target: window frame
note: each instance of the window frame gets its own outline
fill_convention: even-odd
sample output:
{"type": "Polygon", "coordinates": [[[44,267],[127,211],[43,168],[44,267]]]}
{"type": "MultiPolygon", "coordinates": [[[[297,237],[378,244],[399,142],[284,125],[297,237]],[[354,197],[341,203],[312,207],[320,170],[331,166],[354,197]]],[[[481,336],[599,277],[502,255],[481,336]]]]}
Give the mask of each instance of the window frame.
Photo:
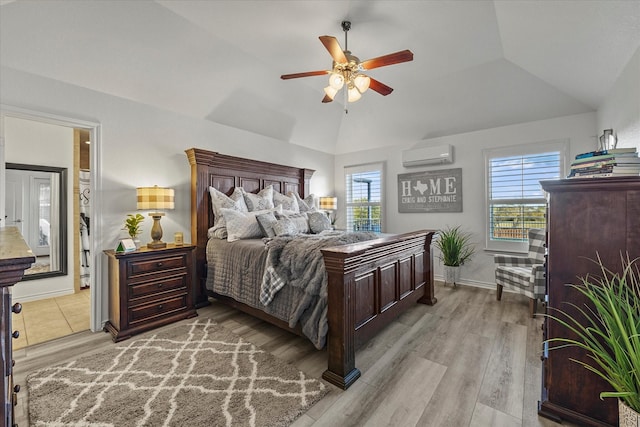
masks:
{"type": "MultiPolygon", "coordinates": [[[[515,156],[524,156],[555,152],[559,153],[560,179],[566,177],[569,166],[569,152],[570,146],[568,139],[557,140],[510,146],[485,149],[483,150],[484,164],[485,192],[484,226],[485,230],[485,250],[493,252],[528,253],[528,243],[526,240],[520,241],[496,240],[491,240],[491,210],[492,204],[491,199],[490,184],[491,160],[497,158],[515,156]]],[[[547,196],[543,190],[543,198],[539,200],[546,204],[547,196]]],[[[508,199],[507,202],[512,202],[525,199],[508,199]]],[[[530,200],[535,203],[535,199],[530,200]]]]}
{"type": "Polygon", "coordinates": [[[364,207],[368,206],[375,207],[379,207],[380,211],[380,232],[384,232],[386,215],[385,211],[386,195],[385,189],[386,185],[386,162],[374,162],[358,165],[344,166],[343,173],[345,201],[343,212],[345,220],[344,225],[347,230],[352,231],[349,227],[349,216],[348,212],[350,207],[364,207]],[[379,172],[380,176],[380,202],[358,203],[354,203],[349,200],[349,195],[352,194],[351,185],[347,180],[348,176],[359,173],[364,173],[367,172],[379,172]]]}

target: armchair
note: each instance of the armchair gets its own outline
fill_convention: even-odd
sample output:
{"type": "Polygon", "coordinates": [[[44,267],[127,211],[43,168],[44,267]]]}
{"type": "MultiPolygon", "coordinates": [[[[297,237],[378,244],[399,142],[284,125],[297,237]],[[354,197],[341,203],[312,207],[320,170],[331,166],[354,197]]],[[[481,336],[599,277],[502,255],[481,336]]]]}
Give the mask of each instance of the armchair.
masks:
{"type": "Polygon", "coordinates": [[[529,306],[531,317],[535,317],[538,299],[543,299],[545,294],[545,230],[541,229],[530,229],[528,232],[529,250],[528,257],[521,257],[498,254],[494,255],[494,262],[496,266],[495,273],[495,278],[497,285],[497,301],[501,300],[503,288],[509,289],[529,297],[529,306]]]}

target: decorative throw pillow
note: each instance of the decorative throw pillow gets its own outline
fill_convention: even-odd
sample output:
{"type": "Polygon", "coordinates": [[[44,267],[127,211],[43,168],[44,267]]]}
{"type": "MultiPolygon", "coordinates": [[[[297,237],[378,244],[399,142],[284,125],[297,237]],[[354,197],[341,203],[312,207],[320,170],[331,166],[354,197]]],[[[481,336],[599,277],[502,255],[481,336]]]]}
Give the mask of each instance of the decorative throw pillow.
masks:
{"type": "Polygon", "coordinates": [[[273,212],[269,212],[267,213],[256,215],[256,219],[260,228],[261,228],[264,237],[273,238],[276,234],[273,227],[277,220],[273,212]]]}
{"type": "Polygon", "coordinates": [[[306,234],[310,233],[310,229],[308,220],[307,213],[286,213],[276,213],[275,215],[277,219],[288,218],[294,225],[298,233],[302,233],[306,234]]]}
{"type": "Polygon", "coordinates": [[[273,188],[271,185],[258,192],[257,194],[249,193],[242,189],[244,200],[249,211],[253,211],[270,209],[274,208],[273,195],[273,188]]]}
{"type": "Polygon", "coordinates": [[[315,198],[314,194],[309,195],[303,199],[300,197],[298,193],[294,192],[289,192],[288,195],[294,197],[298,203],[300,212],[309,212],[316,211],[315,198]]]}
{"type": "Polygon", "coordinates": [[[225,221],[221,209],[232,209],[241,212],[248,212],[241,188],[235,188],[232,194],[228,196],[213,187],[209,187],[209,191],[211,196],[212,205],[212,209],[214,217],[214,226],[209,231],[208,236],[223,239],[227,238],[226,222],[225,221]]]}
{"type": "Polygon", "coordinates": [[[230,242],[243,239],[258,238],[262,237],[263,234],[255,216],[269,211],[241,212],[231,209],[224,209],[223,207],[222,212],[226,222],[227,234],[227,240],[230,242]]]}
{"type": "Polygon", "coordinates": [[[298,234],[296,227],[290,219],[286,218],[278,219],[273,226],[274,231],[277,236],[283,236],[288,235],[292,236],[298,234]]]}
{"type": "Polygon", "coordinates": [[[311,212],[307,214],[310,228],[313,233],[317,234],[323,231],[333,229],[329,217],[325,213],[321,212],[311,212]]]}
{"type": "Polygon", "coordinates": [[[286,196],[274,190],[273,197],[274,205],[277,206],[281,205],[285,211],[290,211],[296,213],[300,212],[299,206],[297,200],[294,196],[286,196]]]}

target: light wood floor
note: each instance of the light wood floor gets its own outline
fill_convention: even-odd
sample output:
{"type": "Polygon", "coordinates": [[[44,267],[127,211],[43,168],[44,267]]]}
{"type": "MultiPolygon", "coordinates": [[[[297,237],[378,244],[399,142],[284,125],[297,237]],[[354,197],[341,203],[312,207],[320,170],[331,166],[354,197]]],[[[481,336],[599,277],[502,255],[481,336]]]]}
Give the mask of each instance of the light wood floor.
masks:
{"type": "MultiPolygon", "coordinates": [[[[362,377],[346,392],[329,385],[330,393],[296,421],[293,426],[488,426],[559,426],[554,422],[537,416],[537,403],[540,397],[541,371],[540,353],[542,337],[540,315],[535,319],[528,318],[528,301],[520,295],[505,294],[501,302],[495,301],[495,291],[463,286],[454,287],[436,285],[436,295],[439,301],[435,306],[417,305],[394,322],[357,352],[356,365],[362,370],[362,377]]],[[[319,378],[326,367],[326,352],[317,350],[307,341],[224,306],[214,301],[212,305],[198,310],[199,316],[207,316],[267,351],[293,364],[306,373],[319,378]]],[[[113,345],[108,334],[88,331],[15,351],[15,383],[25,385],[26,376],[37,369],[70,360],[84,354],[94,353],[113,345]]],[[[17,420],[22,427],[27,425],[27,390],[24,386],[18,395],[17,420]]]]}

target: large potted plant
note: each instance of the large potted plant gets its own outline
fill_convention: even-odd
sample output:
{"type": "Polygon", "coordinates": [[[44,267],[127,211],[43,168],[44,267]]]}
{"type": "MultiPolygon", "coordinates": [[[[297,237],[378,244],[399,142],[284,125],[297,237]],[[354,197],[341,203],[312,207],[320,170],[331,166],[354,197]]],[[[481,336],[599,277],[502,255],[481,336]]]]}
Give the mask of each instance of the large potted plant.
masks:
{"type": "Polygon", "coordinates": [[[600,398],[618,398],[620,427],[632,426],[636,427],[640,425],[640,258],[632,260],[622,258],[622,273],[616,273],[605,267],[598,255],[597,262],[602,276],[587,276],[580,279],[580,285],[569,285],[586,297],[591,307],[581,307],[571,304],[579,314],[572,316],[561,310],[548,316],[575,333],[576,339],[563,337],[549,339],[550,350],[567,346],[576,346],[586,351],[589,361],[574,361],[602,378],[612,387],[613,391],[601,391],[600,398]]]}
{"type": "Polygon", "coordinates": [[[456,284],[460,276],[460,267],[474,255],[475,251],[475,246],[472,242],[470,233],[462,231],[461,226],[449,227],[445,229],[438,231],[434,245],[440,251],[439,258],[444,263],[444,273],[445,283],[451,283],[456,284]]]}

